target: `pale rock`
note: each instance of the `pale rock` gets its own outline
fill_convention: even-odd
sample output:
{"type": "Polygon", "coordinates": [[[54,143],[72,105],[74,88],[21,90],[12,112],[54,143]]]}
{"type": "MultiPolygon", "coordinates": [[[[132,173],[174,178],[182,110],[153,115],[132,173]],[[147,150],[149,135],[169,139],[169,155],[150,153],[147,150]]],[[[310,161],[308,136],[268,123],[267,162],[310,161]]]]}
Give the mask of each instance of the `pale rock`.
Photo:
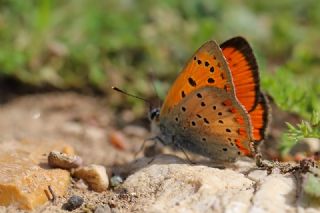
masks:
{"type": "Polygon", "coordinates": [[[101,165],[97,165],[93,164],[92,165],[81,167],[74,170],[73,175],[75,177],[83,179],[89,186],[92,190],[99,192],[106,191],[109,185],[109,181],[105,167],[101,165]]]}
{"type": "Polygon", "coordinates": [[[320,207],[315,205],[301,208],[304,204],[299,203],[296,196],[297,190],[296,180],[292,174],[275,174],[267,175],[267,171],[252,169],[255,165],[251,161],[251,170],[246,161],[244,164],[248,168],[240,169],[235,167],[222,169],[214,168],[203,165],[191,165],[176,157],[165,155],[160,155],[154,159],[148,158],[144,158],[137,161],[131,165],[131,173],[121,187],[125,189],[129,194],[136,194],[135,204],[128,211],[147,212],[235,212],[297,212],[299,207],[299,212],[311,212],[320,211],[320,207]]]}
{"type": "Polygon", "coordinates": [[[264,171],[257,170],[250,173],[248,177],[256,181],[256,191],[255,195],[252,200],[253,204],[251,207],[250,212],[276,212],[280,209],[285,212],[296,212],[295,205],[296,200],[297,202],[296,193],[296,183],[292,175],[272,174],[267,176],[264,171]]]}
{"type": "Polygon", "coordinates": [[[51,151],[48,156],[48,165],[54,168],[68,169],[77,168],[81,166],[83,162],[82,158],[76,155],[69,155],[62,152],[56,151],[51,151]]]}
{"type": "Polygon", "coordinates": [[[111,208],[107,205],[103,206],[99,206],[95,209],[94,213],[112,213],[112,212],[111,208]]]}
{"type": "MultiPolygon", "coordinates": [[[[250,200],[253,192],[253,182],[243,175],[227,169],[223,170],[212,168],[205,166],[191,166],[183,161],[179,163],[173,157],[173,164],[167,163],[163,164],[160,159],[155,159],[150,166],[142,169],[127,178],[123,186],[130,192],[134,192],[140,195],[144,195],[148,194],[147,199],[143,201],[144,205],[142,211],[149,212],[194,212],[221,211],[225,211],[248,212],[250,200]]],[[[163,162],[168,162],[168,156],[164,157],[163,162]]]]}

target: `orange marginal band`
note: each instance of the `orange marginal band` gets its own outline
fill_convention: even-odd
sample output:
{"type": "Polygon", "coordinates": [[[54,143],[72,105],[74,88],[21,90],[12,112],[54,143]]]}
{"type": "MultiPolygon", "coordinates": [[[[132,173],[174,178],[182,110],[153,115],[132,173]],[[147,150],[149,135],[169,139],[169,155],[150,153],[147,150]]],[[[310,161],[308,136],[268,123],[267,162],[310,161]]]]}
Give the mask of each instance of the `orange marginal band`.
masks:
{"type": "Polygon", "coordinates": [[[255,142],[258,142],[264,139],[265,137],[267,127],[269,120],[268,116],[269,114],[269,109],[270,109],[268,104],[267,99],[264,94],[261,93],[258,100],[258,103],[254,109],[250,112],[249,113],[251,120],[251,121],[253,128],[253,138],[255,142]]]}
{"type": "Polygon", "coordinates": [[[227,61],[232,74],[232,77],[235,89],[236,96],[239,101],[245,108],[247,112],[251,111],[256,107],[260,93],[259,90],[259,76],[257,63],[253,53],[252,49],[249,44],[244,38],[240,37],[234,37],[224,42],[220,46],[227,61]]]}

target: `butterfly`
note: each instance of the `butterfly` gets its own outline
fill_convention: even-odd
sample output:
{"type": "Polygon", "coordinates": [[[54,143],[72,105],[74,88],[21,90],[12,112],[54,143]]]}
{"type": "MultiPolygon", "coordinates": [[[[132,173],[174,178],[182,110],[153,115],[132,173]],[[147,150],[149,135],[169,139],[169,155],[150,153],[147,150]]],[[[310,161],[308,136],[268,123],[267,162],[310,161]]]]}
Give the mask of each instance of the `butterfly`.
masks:
{"type": "Polygon", "coordinates": [[[257,147],[264,139],[266,135],[266,131],[269,121],[270,110],[266,96],[260,91],[258,67],[254,54],[248,42],[243,37],[235,37],[226,41],[219,46],[215,41],[208,41],[198,49],[185,66],[178,76],[169,90],[161,108],[154,108],[149,113],[149,117],[152,123],[152,128],[157,137],[162,143],[198,154],[219,161],[234,161],[240,156],[254,156],[257,152],[257,147]]]}

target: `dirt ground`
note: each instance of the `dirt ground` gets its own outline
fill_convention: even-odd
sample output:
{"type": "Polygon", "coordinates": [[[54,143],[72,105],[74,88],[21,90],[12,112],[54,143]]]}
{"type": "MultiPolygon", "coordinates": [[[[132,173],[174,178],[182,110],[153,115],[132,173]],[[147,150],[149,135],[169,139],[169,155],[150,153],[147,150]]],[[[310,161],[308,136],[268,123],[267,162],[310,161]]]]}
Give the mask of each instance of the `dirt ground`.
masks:
{"type": "MultiPolygon", "coordinates": [[[[128,126],[120,132],[116,131],[114,122],[115,117],[128,116],[128,111],[123,115],[114,115],[108,107],[107,101],[74,93],[54,93],[21,96],[1,105],[0,110],[0,143],[5,143],[11,141],[26,141],[34,143],[58,143],[68,144],[75,148],[76,153],[83,158],[85,164],[100,164],[106,166],[111,173],[111,167],[117,167],[117,165],[122,165],[134,160],[134,153],[138,150],[148,133],[145,128],[137,126],[128,126]],[[119,148],[109,143],[110,134],[112,134],[125,145],[119,148]]],[[[57,199],[56,203],[49,203],[38,209],[34,212],[52,211],[59,212],[63,203],[72,195],[79,195],[85,199],[85,205],[74,212],[83,212],[84,210],[95,209],[97,205],[122,205],[122,209],[127,209],[131,202],[122,202],[117,192],[110,190],[103,193],[98,193],[88,190],[79,189],[73,184],[70,188],[67,195],[57,199]]],[[[7,210],[14,213],[18,210],[10,206],[7,210]]]]}
{"type": "MultiPolygon", "coordinates": [[[[85,164],[100,164],[107,167],[109,175],[121,174],[124,179],[126,175],[126,164],[135,160],[142,156],[142,152],[136,157],[135,155],[143,142],[149,135],[148,128],[130,123],[130,119],[133,120],[134,116],[131,111],[124,111],[116,115],[109,107],[108,101],[100,97],[96,98],[71,92],[52,92],[50,93],[19,96],[4,103],[0,107],[0,143],[5,143],[8,141],[28,141],[34,143],[61,143],[68,144],[75,148],[76,153],[83,158],[85,164]],[[123,128],[117,129],[120,123],[124,123],[123,128]]],[[[104,208],[113,212],[130,212],[135,203],[135,196],[128,194],[120,188],[118,189],[111,189],[105,192],[101,193],[94,192],[84,188],[80,183],[73,182],[65,196],[57,198],[56,202],[49,202],[43,206],[35,210],[35,212],[62,212],[62,206],[71,195],[78,195],[84,198],[84,204],[73,212],[92,212],[99,206],[104,208]]],[[[276,156],[273,143],[267,143],[263,149],[267,157],[272,158],[276,156]]],[[[283,123],[272,129],[271,141],[275,139],[280,134],[278,130],[284,127],[283,123]]],[[[0,209],[9,212],[15,212],[19,211],[15,207],[4,208],[0,209]]],[[[277,116],[277,119],[284,119],[281,117],[277,116]]]]}

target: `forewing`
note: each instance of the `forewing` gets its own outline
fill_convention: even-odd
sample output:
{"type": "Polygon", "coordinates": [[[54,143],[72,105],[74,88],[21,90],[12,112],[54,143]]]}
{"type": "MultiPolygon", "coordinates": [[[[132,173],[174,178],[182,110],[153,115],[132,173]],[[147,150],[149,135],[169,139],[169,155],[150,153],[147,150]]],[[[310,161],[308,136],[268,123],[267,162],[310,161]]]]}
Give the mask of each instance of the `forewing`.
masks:
{"type": "Polygon", "coordinates": [[[161,111],[161,115],[169,113],[172,109],[191,93],[196,90],[206,86],[214,87],[222,89],[230,93],[234,94],[234,92],[231,74],[225,59],[218,44],[214,41],[210,41],[201,46],[188,62],[173,84],[168,93],[162,107],[161,111]]]}

